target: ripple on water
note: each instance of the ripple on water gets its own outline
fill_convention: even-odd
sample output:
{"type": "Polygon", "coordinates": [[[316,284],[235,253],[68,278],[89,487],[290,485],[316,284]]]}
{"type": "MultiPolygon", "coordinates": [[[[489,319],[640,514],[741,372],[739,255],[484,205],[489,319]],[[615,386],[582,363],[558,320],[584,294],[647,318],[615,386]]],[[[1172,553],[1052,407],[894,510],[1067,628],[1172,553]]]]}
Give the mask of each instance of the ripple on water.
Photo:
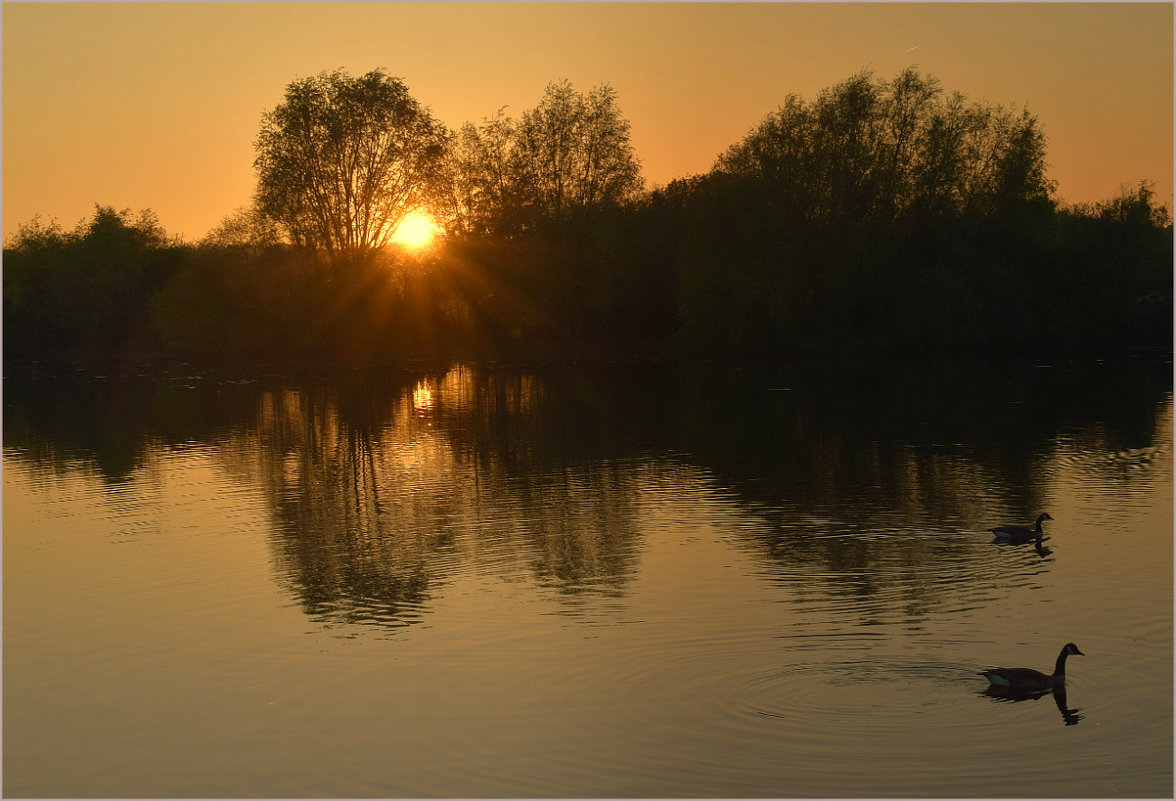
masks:
{"type": "MultiPolygon", "coordinates": [[[[991,764],[1008,758],[1007,740],[1010,731],[1031,735],[1065,725],[1048,696],[1038,705],[1018,707],[1021,717],[1011,716],[1007,701],[984,696],[986,684],[971,663],[885,655],[845,658],[800,660],[744,676],[732,686],[732,713],[725,722],[728,736],[772,742],[776,751],[794,764],[790,772],[802,793],[816,790],[828,794],[861,791],[859,766],[868,764],[878,793],[955,795],[960,793],[984,795],[1015,793],[1008,779],[990,770],[991,764]]],[[[1015,772],[1023,788],[1044,787],[1059,766],[1031,762],[1015,772]]]]}

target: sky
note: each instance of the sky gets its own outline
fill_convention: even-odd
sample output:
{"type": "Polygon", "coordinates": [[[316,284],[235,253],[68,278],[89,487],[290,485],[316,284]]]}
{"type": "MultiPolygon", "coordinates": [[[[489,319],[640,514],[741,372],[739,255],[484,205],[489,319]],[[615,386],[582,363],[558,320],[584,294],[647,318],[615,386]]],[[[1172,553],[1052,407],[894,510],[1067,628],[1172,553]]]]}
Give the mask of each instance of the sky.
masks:
{"type": "Polygon", "coordinates": [[[501,106],[514,118],[538,104],[547,83],[567,78],[581,92],[606,82],[615,89],[649,188],[710,170],[716,158],[795,92],[807,99],[865,69],[889,79],[910,65],[938,79],[947,91],[1036,114],[1048,140],[1047,161],[1061,201],[1071,203],[1105,200],[1143,180],[1153,181],[1160,201],[1172,203],[1173,183],[1173,7],[1172,3],[543,3],[5,3],[3,7],[3,236],[37,215],[69,229],[92,214],[95,205],[154,211],[168,233],[196,242],[226,215],[250,203],[255,182],[253,145],[262,113],[280,103],[287,83],[339,67],[357,76],[378,67],[403,80],[414,97],[450,128],[493,115],[501,106]]]}

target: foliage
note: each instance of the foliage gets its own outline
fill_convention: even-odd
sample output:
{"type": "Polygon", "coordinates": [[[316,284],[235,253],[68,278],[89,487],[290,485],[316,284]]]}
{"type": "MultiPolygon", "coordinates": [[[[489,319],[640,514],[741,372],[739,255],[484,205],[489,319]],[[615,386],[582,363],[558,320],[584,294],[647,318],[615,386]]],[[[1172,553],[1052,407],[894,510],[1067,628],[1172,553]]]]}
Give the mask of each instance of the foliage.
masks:
{"type": "Polygon", "coordinates": [[[937,80],[908,69],[889,82],[864,72],[820,93],[811,103],[794,96],[718,159],[714,171],[691,184],[684,202],[679,288],[685,341],[718,347],[803,349],[837,347],[960,348],[1055,347],[1074,341],[1076,323],[1050,311],[1050,296],[1061,278],[1057,214],[1045,168],[1045,137],[1028,110],[1017,113],[944,93],[937,80]]]}
{"type": "Polygon", "coordinates": [[[615,89],[604,83],[584,95],[565,80],[548,84],[538,106],[523,113],[518,122],[504,115],[504,108],[478,126],[468,122],[451,138],[448,156],[448,191],[440,206],[452,232],[465,234],[508,235],[534,230],[550,223],[562,224],[576,217],[589,217],[637,197],[643,187],[639,163],[630,141],[628,120],[622,116],[615,89]]]}
{"type": "Polygon", "coordinates": [[[466,122],[450,139],[444,164],[445,179],[439,183],[439,190],[431,205],[450,233],[458,236],[505,234],[520,227],[521,198],[512,175],[512,157],[517,124],[504,114],[504,108],[478,125],[466,122]]]}
{"type": "Polygon", "coordinates": [[[242,207],[227,215],[200,241],[202,245],[213,247],[244,247],[263,248],[279,244],[282,240],[282,235],[276,222],[264,214],[255,206],[242,207]]]}
{"type": "Polygon", "coordinates": [[[1170,208],[1155,201],[1153,186],[1144,180],[1133,189],[1124,188],[1118,196],[1099,202],[1060,209],[1054,233],[1056,244],[1052,280],[1054,293],[1051,304],[1058,328],[1069,333],[1066,341],[1090,346],[1106,339],[1110,331],[1122,341],[1171,346],[1173,299],[1173,232],[1170,208]]]}
{"type": "Polygon", "coordinates": [[[213,360],[242,359],[297,358],[314,352],[320,332],[317,320],[321,313],[321,300],[329,281],[324,267],[308,250],[279,245],[264,248],[203,245],[189,251],[170,283],[151,300],[149,313],[158,348],[164,353],[188,358],[213,360]]]}
{"type": "Polygon", "coordinates": [[[385,245],[402,218],[424,201],[444,148],[446,130],[411,96],[402,81],[377,70],[355,78],[338,69],[288,84],[284,102],[263,115],[261,130],[255,143],[258,180],[256,199],[259,210],[282,225],[293,242],[325,253],[334,264],[364,257],[385,245]]]}
{"type": "Polygon", "coordinates": [[[109,352],[136,338],[147,336],[144,310],[150,298],[164,286],[173,274],[182,249],[169,238],[152,211],[145,210],[134,216],[131,211],[96,205],[92,219],[80,221],[73,231],[64,232],[55,221],[47,225],[36,219],[22,227],[4,249],[4,335],[6,352],[17,353],[64,351],[109,352]]]}
{"type": "MultiPolygon", "coordinates": [[[[8,353],[33,358],[82,356],[366,362],[455,355],[474,356],[841,351],[983,351],[1061,349],[1172,349],[1172,218],[1147,181],[1099,203],[1062,206],[1045,172],[1045,138],[1033,117],[946,94],[935,80],[909,69],[888,82],[863,72],[808,101],[794,95],[719,158],[713,170],[642,193],[625,120],[607,86],[581,96],[565,82],[549,85],[541,103],[516,122],[502,113],[445,135],[443,148],[381,150],[393,161],[417,154],[396,180],[416,181],[401,203],[428,203],[450,232],[440,246],[419,255],[377,246],[389,226],[365,240],[358,232],[362,204],[334,206],[344,236],[298,214],[275,226],[275,205],[236,210],[195,247],[172,242],[149,211],[136,216],[102,207],[70,233],[34,218],[4,248],[4,331],[8,353]]],[[[408,137],[419,146],[441,132],[394,81],[377,72],[353,81],[336,72],[291,85],[288,99],[307,92],[321,158],[378,152],[331,139],[331,130],[384,131],[380,126],[348,128],[328,89],[370,81],[374,95],[408,102],[408,137]]],[[[311,202],[294,181],[289,202],[311,202]]]]}
{"type": "Polygon", "coordinates": [[[718,159],[715,172],[760,179],[775,190],[773,199],[792,220],[838,224],[875,217],[890,219],[906,213],[962,216],[995,214],[1008,204],[1048,198],[1053,187],[1045,175],[1045,140],[1036,120],[1026,109],[1019,114],[982,103],[969,103],[959,92],[945,97],[938,81],[909,68],[889,82],[863,72],[822,93],[810,104],[791,94],[782,106],[718,159]]]}
{"type": "Polygon", "coordinates": [[[615,204],[630,197],[641,189],[640,166],[629,140],[629,123],[620,114],[615,91],[608,85],[599,86],[586,95],[578,94],[567,80],[549,84],[538,106],[523,115],[517,129],[513,163],[515,176],[527,204],[543,217],[563,218],[573,208],[587,209],[615,204]]]}

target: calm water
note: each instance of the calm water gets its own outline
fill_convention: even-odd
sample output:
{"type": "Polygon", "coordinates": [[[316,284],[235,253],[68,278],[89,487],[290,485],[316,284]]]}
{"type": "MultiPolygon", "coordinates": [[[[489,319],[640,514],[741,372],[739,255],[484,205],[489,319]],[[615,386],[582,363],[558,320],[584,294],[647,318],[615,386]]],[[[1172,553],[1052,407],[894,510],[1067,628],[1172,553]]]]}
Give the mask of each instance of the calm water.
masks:
{"type": "Polygon", "coordinates": [[[3,791],[11,796],[722,796],[1172,796],[1173,632],[1172,364],[1053,363],[1002,367],[974,362],[925,364],[724,365],[421,369],[313,378],[216,376],[180,370],[150,375],[6,376],[4,384],[3,791]],[[1019,700],[989,696],[978,670],[995,664],[1050,669],[1061,646],[1072,639],[1087,655],[1070,659],[1066,694],[1019,700]],[[988,526],[1025,522],[1049,510],[1045,548],[993,544],[988,526]]]}

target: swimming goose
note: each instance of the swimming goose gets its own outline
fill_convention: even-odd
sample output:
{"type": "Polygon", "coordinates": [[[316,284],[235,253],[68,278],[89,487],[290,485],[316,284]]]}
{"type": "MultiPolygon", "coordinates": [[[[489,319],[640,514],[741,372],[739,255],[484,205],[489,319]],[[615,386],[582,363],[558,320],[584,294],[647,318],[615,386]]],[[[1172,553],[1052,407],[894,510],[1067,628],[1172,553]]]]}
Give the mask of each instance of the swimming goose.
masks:
{"type": "Polygon", "coordinates": [[[1022,690],[1045,690],[1063,684],[1065,680],[1065,663],[1069,655],[1085,655],[1072,643],[1067,643],[1061,650],[1057,659],[1054,673],[1048,676],[1038,671],[1027,668],[994,668],[980,672],[993,686],[1022,690]]]}
{"type": "Polygon", "coordinates": [[[1044,535],[1042,528],[1042,521],[1054,519],[1047,513],[1042,513],[1036,520],[1034,529],[1031,530],[1020,526],[1010,525],[1001,526],[990,529],[996,540],[1015,542],[1026,542],[1031,539],[1041,540],[1044,535]]]}

